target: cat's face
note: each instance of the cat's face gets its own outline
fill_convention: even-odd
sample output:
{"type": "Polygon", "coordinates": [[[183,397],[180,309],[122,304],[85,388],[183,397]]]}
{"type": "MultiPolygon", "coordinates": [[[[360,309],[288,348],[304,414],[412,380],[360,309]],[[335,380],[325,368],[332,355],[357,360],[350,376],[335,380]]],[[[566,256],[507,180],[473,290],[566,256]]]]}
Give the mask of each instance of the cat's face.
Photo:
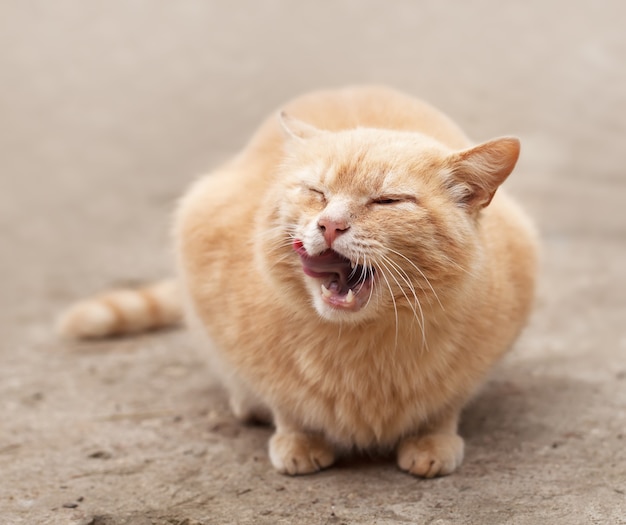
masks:
{"type": "Polygon", "coordinates": [[[476,253],[475,230],[477,206],[471,202],[471,188],[453,177],[454,167],[450,152],[440,145],[418,134],[366,129],[358,129],[339,133],[315,132],[306,127],[305,138],[291,140],[287,147],[287,156],[281,170],[282,179],[275,195],[274,223],[268,230],[271,239],[268,246],[278,280],[295,292],[302,283],[319,316],[332,321],[357,322],[378,317],[383,313],[397,316],[399,312],[407,312],[422,324],[424,308],[434,307],[465,272],[470,272],[476,253]]]}

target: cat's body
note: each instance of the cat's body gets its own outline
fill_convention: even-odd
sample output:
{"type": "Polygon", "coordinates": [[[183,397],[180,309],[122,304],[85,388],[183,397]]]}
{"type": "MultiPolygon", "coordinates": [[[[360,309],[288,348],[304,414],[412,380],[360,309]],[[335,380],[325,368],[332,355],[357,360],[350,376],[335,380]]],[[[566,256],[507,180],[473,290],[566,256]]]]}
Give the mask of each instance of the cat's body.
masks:
{"type": "Polygon", "coordinates": [[[278,428],[269,445],[273,465],[282,472],[305,473],[330,465],[340,449],[397,449],[400,467],[420,476],[451,473],[462,460],[463,442],[456,432],[458,414],[496,360],[510,347],[526,320],[532,303],[536,260],[535,236],[524,215],[501,191],[491,199],[516,162],[519,148],[516,139],[502,139],[474,147],[451,121],[426,104],[384,88],[353,88],[309,94],[286,106],[282,124],[277,117],[270,117],[236,159],[194,184],[179,206],[175,228],[181,287],[189,321],[208,337],[205,344],[221,379],[229,391],[234,412],[240,419],[271,417],[278,428]]]}

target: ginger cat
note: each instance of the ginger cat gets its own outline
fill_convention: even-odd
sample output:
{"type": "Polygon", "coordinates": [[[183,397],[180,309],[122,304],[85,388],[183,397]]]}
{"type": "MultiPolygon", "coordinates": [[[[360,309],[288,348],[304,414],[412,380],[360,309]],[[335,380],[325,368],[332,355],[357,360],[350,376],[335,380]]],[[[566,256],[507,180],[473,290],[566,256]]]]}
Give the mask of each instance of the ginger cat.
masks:
{"type": "Polygon", "coordinates": [[[233,412],[239,419],[272,419],[276,429],[268,447],[271,463],[280,473],[305,474],[330,466],[340,452],[352,450],[396,450],[398,467],[417,476],[430,477],[452,473],[462,462],[464,445],[456,430],[460,411],[483,381],[490,368],[512,344],[527,320],[533,299],[537,251],[534,231],[523,212],[498,188],[516,166],[520,142],[514,138],[500,138],[475,146],[449,118],[422,102],[386,88],[360,87],[308,94],[286,105],[281,115],[269,117],[239,156],[193,185],[180,203],[174,227],[179,270],[178,284],[164,282],[140,291],[117,291],[76,305],[60,319],[61,332],[72,337],[94,337],[139,331],[179,321],[181,296],[187,320],[206,336],[206,350],[229,394],[233,412]]]}

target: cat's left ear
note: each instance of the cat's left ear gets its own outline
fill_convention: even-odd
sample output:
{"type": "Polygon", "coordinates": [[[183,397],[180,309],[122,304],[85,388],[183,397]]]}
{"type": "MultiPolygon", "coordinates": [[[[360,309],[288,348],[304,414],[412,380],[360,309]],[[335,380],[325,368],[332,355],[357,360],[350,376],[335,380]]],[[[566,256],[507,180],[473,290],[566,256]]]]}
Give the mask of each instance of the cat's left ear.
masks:
{"type": "Polygon", "coordinates": [[[286,136],[291,139],[304,140],[308,139],[323,133],[323,131],[310,124],[289,115],[282,110],[279,115],[279,120],[282,128],[286,136]]]}
{"type": "Polygon", "coordinates": [[[453,197],[459,204],[472,210],[477,211],[487,206],[491,201],[497,189],[506,179],[514,168],[519,156],[520,148],[520,141],[513,137],[504,137],[489,141],[469,149],[452,154],[448,159],[448,167],[451,173],[447,185],[453,197]]]}

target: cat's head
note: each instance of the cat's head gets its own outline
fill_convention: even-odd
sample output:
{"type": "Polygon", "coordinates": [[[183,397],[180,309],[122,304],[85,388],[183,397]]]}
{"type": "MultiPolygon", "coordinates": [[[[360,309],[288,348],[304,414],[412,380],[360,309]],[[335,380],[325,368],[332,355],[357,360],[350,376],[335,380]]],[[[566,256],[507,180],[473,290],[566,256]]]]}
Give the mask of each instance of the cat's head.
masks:
{"type": "Polygon", "coordinates": [[[296,306],[313,307],[322,318],[333,321],[356,322],[404,312],[423,322],[424,308],[437,307],[472,272],[480,257],[477,231],[481,210],[489,204],[496,190],[514,168],[519,152],[519,141],[514,138],[501,138],[461,151],[452,151],[436,141],[418,133],[364,128],[333,132],[318,129],[284,114],[281,118],[287,136],[284,157],[276,183],[268,198],[258,227],[265,270],[269,273],[274,287],[280,287],[296,306]]]}

